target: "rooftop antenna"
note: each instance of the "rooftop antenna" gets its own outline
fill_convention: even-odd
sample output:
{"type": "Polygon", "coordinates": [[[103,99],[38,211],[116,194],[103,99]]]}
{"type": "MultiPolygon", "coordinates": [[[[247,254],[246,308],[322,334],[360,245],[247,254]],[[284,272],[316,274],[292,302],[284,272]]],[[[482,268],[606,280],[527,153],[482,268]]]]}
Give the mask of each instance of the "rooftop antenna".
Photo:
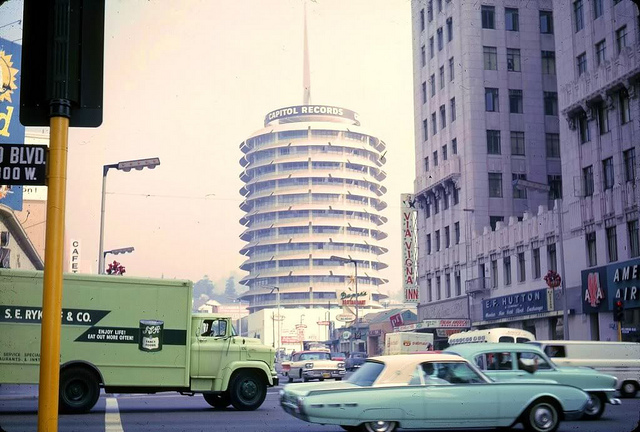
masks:
{"type": "Polygon", "coordinates": [[[311,100],[310,76],[309,57],[308,49],[307,26],[307,22],[306,1],[304,4],[304,42],[303,53],[303,84],[304,88],[303,103],[305,105],[309,105],[311,100]]]}

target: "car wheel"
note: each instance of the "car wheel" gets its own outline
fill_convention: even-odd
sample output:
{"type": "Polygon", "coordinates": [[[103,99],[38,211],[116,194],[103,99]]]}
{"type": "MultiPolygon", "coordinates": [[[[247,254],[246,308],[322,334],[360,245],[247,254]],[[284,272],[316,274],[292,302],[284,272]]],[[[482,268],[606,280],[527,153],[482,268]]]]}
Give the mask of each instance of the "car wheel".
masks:
{"type": "Polygon", "coordinates": [[[559,418],[557,406],[553,403],[546,400],[538,400],[533,403],[526,412],[523,418],[523,425],[526,431],[533,432],[555,432],[559,426],[559,418]]]}
{"type": "Polygon", "coordinates": [[[254,410],[261,406],[266,397],[267,391],[265,380],[253,373],[248,371],[241,371],[233,377],[230,386],[229,394],[231,403],[237,410],[244,411],[249,411],[254,410]]]}
{"type": "Polygon", "coordinates": [[[219,409],[224,409],[230,405],[230,398],[228,393],[215,394],[213,393],[203,393],[203,396],[206,402],[213,407],[219,409]]]}
{"type": "Polygon", "coordinates": [[[89,370],[82,368],[69,368],[61,371],[59,394],[59,412],[67,414],[76,414],[89,412],[99,399],[100,390],[99,383],[96,376],[89,370]]]}
{"type": "Polygon", "coordinates": [[[634,398],[636,395],[638,391],[638,385],[636,382],[632,381],[624,381],[620,389],[621,396],[627,398],[634,398]]]}
{"type": "Polygon", "coordinates": [[[294,378],[292,376],[288,376],[288,381],[289,383],[293,383],[294,382],[294,378]]]}
{"type": "Polygon", "coordinates": [[[374,422],[369,422],[362,424],[360,430],[363,432],[393,432],[396,428],[396,423],[387,421],[372,421],[374,422]]]}
{"type": "Polygon", "coordinates": [[[590,398],[587,405],[583,418],[587,420],[596,420],[600,418],[605,410],[605,406],[606,402],[604,397],[600,394],[596,393],[589,393],[590,398]]]}

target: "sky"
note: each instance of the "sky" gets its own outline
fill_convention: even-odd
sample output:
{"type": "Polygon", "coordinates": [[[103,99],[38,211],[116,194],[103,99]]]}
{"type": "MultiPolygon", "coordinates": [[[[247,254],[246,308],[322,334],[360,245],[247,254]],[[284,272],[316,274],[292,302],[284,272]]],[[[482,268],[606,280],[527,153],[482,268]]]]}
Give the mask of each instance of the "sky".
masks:
{"type": "MultiPolygon", "coordinates": [[[[69,143],[66,237],[82,240],[81,260],[85,271],[96,271],[98,247],[102,165],[120,161],[159,156],[162,165],[153,170],[125,172],[110,170],[107,178],[105,250],[133,246],[135,253],[117,256],[131,276],[199,279],[206,274],[212,279],[246,275],[238,267],[245,259],[239,252],[244,243],[240,238],[241,173],[239,144],[262,126],[265,113],[280,107],[302,104],[303,26],[303,0],[191,0],[179,2],[166,0],[107,0],[105,42],[104,122],[98,129],[71,129],[69,143]]],[[[383,227],[390,235],[383,243],[390,251],[380,259],[390,264],[383,274],[390,282],[380,289],[388,293],[401,291],[400,193],[412,192],[415,171],[414,150],[410,0],[320,0],[307,2],[312,103],[345,107],[360,113],[361,125],[386,142],[388,149],[385,179],[388,223],[383,227]]]]}

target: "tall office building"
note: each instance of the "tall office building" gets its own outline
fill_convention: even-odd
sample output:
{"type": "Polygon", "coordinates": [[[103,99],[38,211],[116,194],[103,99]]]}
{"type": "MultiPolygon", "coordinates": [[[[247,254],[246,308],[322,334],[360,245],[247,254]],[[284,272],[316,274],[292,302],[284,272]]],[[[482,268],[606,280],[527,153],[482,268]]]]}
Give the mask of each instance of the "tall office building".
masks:
{"type": "MultiPolygon", "coordinates": [[[[413,34],[416,177],[414,188],[418,205],[419,261],[418,266],[420,293],[419,318],[468,318],[471,314],[466,292],[483,291],[498,280],[485,265],[490,257],[474,254],[480,249],[471,247],[474,237],[522,219],[523,215],[536,212],[562,194],[555,46],[553,31],[552,0],[542,0],[523,3],[495,0],[465,1],[423,0],[412,3],[413,34]],[[548,184],[551,191],[539,192],[526,188],[529,182],[548,184]]],[[[516,252],[515,247],[499,251],[501,257],[516,252]]]]}
{"type": "Polygon", "coordinates": [[[628,0],[578,0],[554,3],[559,98],[562,120],[560,124],[564,201],[565,254],[568,265],[566,281],[569,287],[575,287],[575,297],[580,300],[576,310],[587,315],[581,320],[584,325],[572,329],[571,337],[577,339],[614,340],[618,337],[612,314],[615,301],[622,302],[627,313],[621,327],[624,340],[640,341],[640,289],[638,285],[640,262],[640,229],[639,225],[640,181],[639,159],[640,153],[640,42],[639,14],[638,5],[628,0]]]}

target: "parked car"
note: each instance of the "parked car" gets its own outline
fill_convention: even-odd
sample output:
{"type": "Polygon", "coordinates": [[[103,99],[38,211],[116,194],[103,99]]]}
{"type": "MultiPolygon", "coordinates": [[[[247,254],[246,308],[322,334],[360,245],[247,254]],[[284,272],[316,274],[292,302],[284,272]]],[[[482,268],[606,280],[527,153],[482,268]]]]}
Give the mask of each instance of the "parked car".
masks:
{"type": "Polygon", "coordinates": [[[618,389],[623,397],[634,398],[640,389],[640,343],[603,341],[566,341],[550,340],[548,341],[538,341],[529,343],[539,346],[558,366],[581,366],[590,367],[604,373],[614,373],[618,379],[618,389]]]}
{"type": "Polygon", "coordinates": [[[346,373],[344,362],[332,360],[329,351],[320,350],[318,351],[303,351],[292,354],[291,361],[282,363],[282,374],[288,378],[289,383],[295,382],[293,380],[299,379],[305,382],[313,379],[317,379],[321,381],[332,378],[339,381],[343,378],[346,373]]]}
{"type": "Polygon", "coordinates": [[[473,363],[493,379],[501,381],[505,380],[522,379],[533,380],[538,379],[555,381],[559,383],[578,387],[589,394],[590,400],[585,412],[584,418],[592,420],[600,418],[605,410],[606,403],[619,404],[619,400],[615,398],[617,381],[616,377],[601,373],[591,368],[577,367],[559,367],[536,345],[517,343],[486,343],[484,344],[466,344],[453,346],[447,349],[445,353],[457,354],[473,363]]]}
{"type": "Polygon", "coordinates": [[[280,403],[284,410],[291,415],[309,423],[338,425],[348,431],[391,432],[397,427],[405,429],[455,429],[509,427],[522,422],[526,430],[536,432],[556,432],[562,418],[568,420],[581,418],[589,400],[589,396],[578,388],[549,381],[524,380],[508,382],[495,382],[462,357],[447,354],[385,356],[370,358],[347,381],[287,385],[280,392],[280,403]]]}
{"type": "Polygon", "coordinates": [[[337,361],[345,361],[345,360],[347,356],[344,352],[331,352],[330,355],[331,359],[337,361]]]}
{"type": "Polygon", "coordinates": [[[367,358],[367,354],[364,352],[351,352],[345,361],[345,366],[346,370],[351,371],[355,370],[363,364],[367,358]]]}

